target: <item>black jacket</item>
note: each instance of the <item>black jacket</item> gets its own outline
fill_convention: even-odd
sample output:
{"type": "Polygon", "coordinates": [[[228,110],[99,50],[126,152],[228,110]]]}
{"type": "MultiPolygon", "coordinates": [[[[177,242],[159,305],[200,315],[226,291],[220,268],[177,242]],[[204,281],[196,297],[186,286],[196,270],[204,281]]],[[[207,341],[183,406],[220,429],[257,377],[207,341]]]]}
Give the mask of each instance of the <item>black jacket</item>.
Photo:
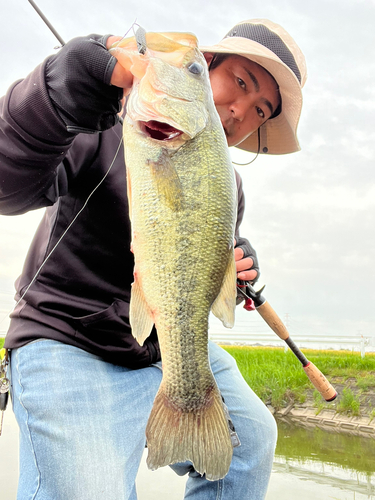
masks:
{"type": "MultiPolygon", "coordinates": [[[[26,295],[14,310],[5,343],[6,348],[15,348],[40,338],[53,339],[82,348],[115,363],[134,368],[147,366],[161,358],[155,330],[141,348],[132,336],[128,316],[131,283],[133,279],[133,256],[129,249],[131,236],[126,189],[126,175],[122,146],[118,149],[122,132],[120,123],[102,133],[77,135],[68,132],[51,101],[46,87],[44,62],[25,79],[14,84],[0,101],[0,213],[4,215],[17,215],[43,206],[47,209],[31,245],[22,274],[16,283],[16,301],[21,296],[48,255],[52,251],[26,295]],[[63,233],[86,202],[87,204],[67,232],[63,233]],[[89,194],[99,185],[88,200],[89,194]]],[[[237,231],[243,215],[244,201],[240,177],[236,172],[239,197],[237,231]]]]}

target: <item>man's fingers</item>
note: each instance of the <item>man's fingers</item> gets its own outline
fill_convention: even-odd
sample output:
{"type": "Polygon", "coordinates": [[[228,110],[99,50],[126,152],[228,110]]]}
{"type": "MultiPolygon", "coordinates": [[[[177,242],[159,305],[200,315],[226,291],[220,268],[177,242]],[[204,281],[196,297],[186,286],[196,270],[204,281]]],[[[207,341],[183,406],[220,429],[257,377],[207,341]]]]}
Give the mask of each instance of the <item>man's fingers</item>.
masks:
{"type": "Polygon", "coordinates": [[[253,265],[253,261],[249,256],[248,258],[242,259],[238,261],[236,261],[236,264],[237,278],[243,281],[253,281],[257,276],[257,271],[253,269],[251,269],[253,265]]]}
{"type": "Polygon", "coordinates": [[[246,271],[242,271],[238,273],[237,274],[237,278],[242,281],[247,281],[251,282],[255,280],[256,279],[258,274],[256,270],[250,270],[246,271]]]}
{"type": "Polygon", "coordinates": [[[253,260],[250,257],[236,261],[236,264],[237,278],[243,281],[252,281],[256,279],[257,275],[258,274],[256,270],[252,269],[251,269],[253,265],[253,260]]]}
{"type": "Polygon", "coordinates": [[[257,259],[256,252],[250,244],[248,240],[239,237],[234,239],[234,245],[238,245],[234,250],[234,254],[236,265],[237,275],[238,279],[245,281],[250,281],[254,283],[259,277],[259,265],[257,259]]]}
{"type": "Polygon", "coordinates": [[[236,268],[237,272],[249,270],[251,269],[253,265],[253,261],[252,258],[248,257],[247,258],[236,261],[236,268]]]}
{"type": "Polygon", "coordinates": [[[244,255],[244,252],[242,248],[239,247],[234,249],[234,257],[236,262],[242,259],[244,255]]]}

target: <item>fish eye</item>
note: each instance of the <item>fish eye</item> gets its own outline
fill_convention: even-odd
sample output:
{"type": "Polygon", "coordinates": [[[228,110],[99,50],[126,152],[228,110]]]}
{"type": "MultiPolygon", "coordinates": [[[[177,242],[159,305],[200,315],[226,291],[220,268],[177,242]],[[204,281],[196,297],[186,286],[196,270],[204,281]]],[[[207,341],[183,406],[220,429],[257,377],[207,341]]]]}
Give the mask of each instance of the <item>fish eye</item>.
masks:
{"type": "Polygon", "coordinates": [[[191,63],[187,68],[192,74],[199,75],[203,73],[203,66],[200,64],[196,62],[191,63]]]}

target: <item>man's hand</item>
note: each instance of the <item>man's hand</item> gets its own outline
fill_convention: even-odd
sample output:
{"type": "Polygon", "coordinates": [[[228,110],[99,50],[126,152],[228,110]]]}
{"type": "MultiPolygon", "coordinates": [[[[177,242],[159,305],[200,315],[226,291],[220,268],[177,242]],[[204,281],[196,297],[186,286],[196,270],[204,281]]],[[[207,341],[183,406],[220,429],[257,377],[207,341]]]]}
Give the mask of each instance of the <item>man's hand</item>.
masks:
{"type": "Polygon", "coordinates": [[[118,114],[122,108],[122,100],[125,88],[132,84],[132,77],[122,75],[118,77],[118,68],[113,78],[113,72],[118,65],[117,59],[110,54],[107,49],[108,40],[111,36],[103,36],[96,34],[72,39],[55,54],[48,58],[45,65],[45,78],[48,94],[67,131],[74,134],[81,133],[92,133],[104,131],[115,125],[119,120],[118,114]],[[111,82],[114,78],[118,86],[111,82]]]}
{"type": "Polygon", "coordinates": [[[260,274],[258,261],[256,252],[249,242],[249,241],[244,238],[238,237],[235,240],[235,246],[234,253],[236,265],[237,275],[238,280],[247,281],[255,283],[259,277],[260,274]]]}

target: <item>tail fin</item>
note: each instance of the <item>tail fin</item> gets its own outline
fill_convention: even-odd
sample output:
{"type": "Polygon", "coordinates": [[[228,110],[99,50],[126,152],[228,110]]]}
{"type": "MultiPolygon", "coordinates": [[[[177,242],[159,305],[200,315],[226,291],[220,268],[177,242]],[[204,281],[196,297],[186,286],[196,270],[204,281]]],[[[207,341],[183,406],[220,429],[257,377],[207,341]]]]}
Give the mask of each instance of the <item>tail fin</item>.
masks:
{"type": "Polygon", "coordinates": [[[220,392],[214,386],[207,405],[195,411],[183,411],[170,401],[161,386],[155,399],[153,408],[148,421],[146,432],[148,451],[147,465],[150,469],[155,470],[160,467],[175,463],[188,461],[192,462],[194,469],[201,474],[205,474],[207,479],[212,481],[222,479],[228,472],[232,458],[233,450],[227,420],[224,413],[220,392]]]}

